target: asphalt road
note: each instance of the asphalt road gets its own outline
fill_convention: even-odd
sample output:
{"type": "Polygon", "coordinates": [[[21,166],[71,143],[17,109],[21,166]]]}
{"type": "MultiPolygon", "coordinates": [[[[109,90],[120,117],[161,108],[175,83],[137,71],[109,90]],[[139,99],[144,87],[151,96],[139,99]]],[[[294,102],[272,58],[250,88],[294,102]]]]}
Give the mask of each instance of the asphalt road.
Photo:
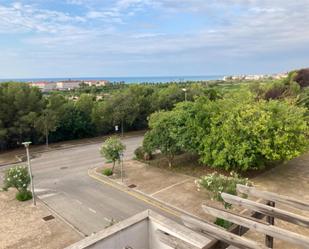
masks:
{"type": "MultiPolygon", "coordinates": [[[[149,208],[162,213],[162,211],[134,197],[114,188],[96,181],[88,176],[87,172],[89,168],[100,166],[105,163],[99,152],[100,144],[85,145],[67,149],[59,150],[43,153],[38,157],[31,160],[33,173],[34,177],[35,191],[39,197],[50,207],[67,220],[71,224],[85,235],[89,235],[103,229],[109,224],[111,219],[118,221],[125,219],[137,213],[149,208]]],[[[125,158],[132,159],[134,150],[142,143],[142,136],[126,138],[122,141],[126,144],[125,158]]]]}

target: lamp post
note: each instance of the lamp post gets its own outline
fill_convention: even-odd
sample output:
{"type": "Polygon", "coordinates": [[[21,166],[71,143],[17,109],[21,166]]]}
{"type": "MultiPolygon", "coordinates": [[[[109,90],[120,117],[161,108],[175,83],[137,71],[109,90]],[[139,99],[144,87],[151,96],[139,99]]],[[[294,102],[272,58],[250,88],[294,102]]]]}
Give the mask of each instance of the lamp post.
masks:
{"type": "Polygon", "coordinates": [[[186,88],[182,88],[182,90],[185,94],[185,101],[187,101],[187,89],[186,88]]]}
{"type": "Polygon", "coordinates": [[[32,173],[30,160],[29,149],[29,144],[30,146],[31,142],[23,142],[22,144],[25,146],[26,150],[27,157],[28,167],[29,175],[30,177],[31,189],[33,200],[34,207],[36,204],[35,195],[34,191],[34,187],[32,173]]]}
{"type": "Polygon", "coordinates": [[[120,153],[121,167],[121,181],[123,184],[123,155],[124,157],[123,152],[120,153]]]}

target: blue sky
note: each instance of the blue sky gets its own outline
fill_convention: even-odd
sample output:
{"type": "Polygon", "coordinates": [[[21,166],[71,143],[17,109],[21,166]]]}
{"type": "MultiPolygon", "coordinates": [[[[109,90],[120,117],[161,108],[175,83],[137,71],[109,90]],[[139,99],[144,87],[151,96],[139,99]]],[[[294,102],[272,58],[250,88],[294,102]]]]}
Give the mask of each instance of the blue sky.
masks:
{"type": "Polygon", "coordinates": [[[187,0],[40,0],[14,1],[0,0],[0,78],[66,77],[109,76],[154,76],[177,75],[218,75],[248,73],[265,73],[280,72],[309,66],[309,0],[187,0]]]}

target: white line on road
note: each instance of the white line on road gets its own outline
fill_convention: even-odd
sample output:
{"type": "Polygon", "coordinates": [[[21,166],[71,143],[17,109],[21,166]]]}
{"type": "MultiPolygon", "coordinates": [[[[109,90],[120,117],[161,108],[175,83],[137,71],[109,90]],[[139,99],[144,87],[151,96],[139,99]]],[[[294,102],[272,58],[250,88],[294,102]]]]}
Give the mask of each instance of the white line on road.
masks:
{"type": "Polygon", "coordinates": [[[155,192],[149,195],[152,196],[161,192],[169,189],[176,186],[184,183],[190,180],[193,180],[190,178],[188,179],[186,179],[180,182],[174,184],[162,189],[155,192]]]}
{"type": "Polygon", "coordinates": [[[88,210],[94,213],[95,213],[97,212],[93,209],[91,208],[87,208],[90,209],[88,210]]]}
{"type": "Polygon", "coordinates": [[[76,202],[81,205],[82,203],[82,202],[76,199],[75,200],[76,202]]]}
{"type": "Polygon", "coordinates": [[[55,195],[58,193],[48,193],[50,194],[39,195],[38,197],[41,199],[44,199],[55,195]]]}

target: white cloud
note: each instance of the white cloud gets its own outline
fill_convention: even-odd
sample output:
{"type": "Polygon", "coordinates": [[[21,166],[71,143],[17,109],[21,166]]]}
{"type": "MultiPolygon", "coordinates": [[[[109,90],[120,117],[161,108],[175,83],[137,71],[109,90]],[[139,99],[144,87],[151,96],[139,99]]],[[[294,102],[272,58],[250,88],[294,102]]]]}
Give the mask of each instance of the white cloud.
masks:
{"type": "MultiPolygon", "coordinates": [[[[255,56],[263,56],[267,57],[269,53],[279,55],[292,52],[297,50],[304,51],[309,43],[309,0],[288,1],[284,0],[223,0],[219,1],[209,0],[118,0],[108,4],[99,0],[94,8],[90,1],[84,0],[66,0],[69,3],[85,9],[77,14],[41,8],[35,4],[28,4],[14,3],[10,5],[0,6],[0,33],[25,33],[30,35],[21,39],[21,43],[25,43],[30,49],[23,54],[29,58],[39,61],[43,59],[70,61],[87,58],[87,60],[111,62],[122,61],[132,62],[160,60],[177,61],[179,56],[184,56],[191,63],[195,61],[205,61],[207,57],[223,61],[227,58],[251,58],[255,56]],[[130,22],[131,18],[137,18],[140,13],[149,13],[152,9],[156,11],[157,18],[163,17],[173,22],[173,16],[182,15],[185,21],[188,14],[193,14],[207,22],[215,20],[214,25],[207,25],[194,30],[170,31],[161,26],[162,22],[156,24],[156,20],[144,20],[151,24],[153,28],[144,29],[140,23],[130,22]]],[[[177,23],[169,23],[170,27],[179,25],[177,23]]],[[[23,52],[18,54],[10,57],[22,56],[23,52]]],[[[9,57],[9,52],[4,54],[9,57]]]]}

